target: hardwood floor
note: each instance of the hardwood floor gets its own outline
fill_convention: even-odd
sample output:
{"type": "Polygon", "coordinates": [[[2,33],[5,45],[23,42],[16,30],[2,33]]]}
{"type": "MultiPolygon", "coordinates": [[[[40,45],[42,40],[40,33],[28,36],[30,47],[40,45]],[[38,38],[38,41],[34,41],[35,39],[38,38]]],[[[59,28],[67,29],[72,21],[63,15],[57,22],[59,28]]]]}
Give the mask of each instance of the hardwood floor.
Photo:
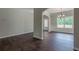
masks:
{"type": "Polygon", "coordinates": [[[5,38],[4,39],[0,39],[0,51],[72,51],[73,49],[73,35],[71,34],[57,33],[45,33],[47,32],[43,33],[46,35],[44,37],[46,38],[43,40],[36,39],[31,36],[34,34],[31,33],[17,36],[5,38]]]}
{"type": "MultiPolygon", "coordinates": [[[[51,51],[53,50],[53,51],[73,51],[73,48],[74,48],[74,35],[73,34],[67,34],[67,33],[57,33],[57,32],[51,32],[51,33],[44,32],[45,37],[44,38],[46,38],[44,40],[47,41],[45,43],[47,43],[47,44],[45,44],[45,47],[47,45],[48,46],[48,50],[51,51]],[[45,34],[46,34],[46,35],[45,34]],[[47,35],[48,34],[48,35],[47,35]]],[[[43,45],[44,45],[44,44],[43,45]]]]}

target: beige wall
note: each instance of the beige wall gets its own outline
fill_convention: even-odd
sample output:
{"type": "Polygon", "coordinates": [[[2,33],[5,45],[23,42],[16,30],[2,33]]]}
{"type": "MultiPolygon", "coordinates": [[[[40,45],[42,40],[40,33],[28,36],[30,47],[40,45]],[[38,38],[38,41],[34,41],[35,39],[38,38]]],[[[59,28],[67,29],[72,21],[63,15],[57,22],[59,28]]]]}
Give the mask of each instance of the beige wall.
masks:
{"type": "Polygon", "coordinates": [[[74,8],[74,34],[75,32],[74,39],[74,48],[77,50],[79,50],[79,8],[74,8]]]}
{"type": "Polygon", "coordinates": [[[33,32],[33,11],[29,9],[25,8],[27,9],[19,8],[18,9],[16,8],[10,9],[6,8],[2,9],[1,7],[0,9],[0,38],[3,38],[4,37],[17,35],[26,33],[33,32]]]}

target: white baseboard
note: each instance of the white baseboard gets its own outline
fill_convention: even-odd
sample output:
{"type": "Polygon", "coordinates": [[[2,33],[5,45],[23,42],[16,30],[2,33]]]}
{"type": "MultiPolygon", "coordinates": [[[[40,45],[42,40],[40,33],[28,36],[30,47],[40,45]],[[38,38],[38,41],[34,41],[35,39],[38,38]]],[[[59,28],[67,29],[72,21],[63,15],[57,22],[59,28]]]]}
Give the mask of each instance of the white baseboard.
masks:
{"type": "Polygon", "coordinates": [[[75,33],[68,32],[56,31],[50,31],[53,32],[62,33],[73,34],[75,33]]]}
{"type": "Polygon", "coordinates": [[[43,40],[43,38],[35,35],[32,37],[43,40]]]}
{"type": "Polygon", "coordinates": [[[73,49],[79,51],[79,48],[75,48],[73,49]]]}
{"type": "MultiPolygon", "coordinates": [[[[0,39],[10,37],[19,35],[26,34],[28,34],[26,33],[21,33],[17,34],[13,34],[5,36],[0,37],[0,39]]],[[[28,32],[28,33],[32,33],[33,32],[28,32]]]]}

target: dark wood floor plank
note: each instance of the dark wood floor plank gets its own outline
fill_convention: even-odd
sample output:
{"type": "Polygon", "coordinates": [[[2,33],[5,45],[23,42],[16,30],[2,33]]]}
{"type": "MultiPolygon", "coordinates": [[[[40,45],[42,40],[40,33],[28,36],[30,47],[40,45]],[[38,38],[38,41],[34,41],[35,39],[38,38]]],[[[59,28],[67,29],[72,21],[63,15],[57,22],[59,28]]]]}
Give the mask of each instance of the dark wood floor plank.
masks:
{"type": "Polygon", "coordinates": [[[0,51],[72,51],[73,49],[73,35],[69,34],[59,33],[46,33],[45,31],[44,35],[45,33],[44,40],[42,40],[36,39],[32,37],[34,35],[32,33],[21,35],[10,37],[2,39],[0,39],[0,51]]]}

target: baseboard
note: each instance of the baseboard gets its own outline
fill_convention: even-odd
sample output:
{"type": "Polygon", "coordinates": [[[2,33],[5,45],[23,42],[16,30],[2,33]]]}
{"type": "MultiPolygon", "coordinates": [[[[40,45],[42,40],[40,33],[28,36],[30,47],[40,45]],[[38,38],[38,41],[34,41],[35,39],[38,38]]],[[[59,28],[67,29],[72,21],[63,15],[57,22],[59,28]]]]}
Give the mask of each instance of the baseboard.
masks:
{"type": "Polygon", "coordinates": [[[72,49],[75,51],[79,51],[79,49],[77,48],[72,49]]]}
{"type": "Polygon", "coordinates": [[[42,40],[44,39],[38,36],[33,35],[35,36],[32,37],[38,39],[42,40]]]}
{"type": "MultiPolygon", "coordinates": [[[[29,34],[27,33],[21,33],[17,34],[13,34],[6,36],[0,37],[0,39],[11,37],[18,36],[18,35],[29,34]]],[[[28,33],[32,33],[34,32],[30,32],[28,33]]]]}
{"type": "Polygon", "coordinates": [[[73,33],[62,32],[56,31],[52,31],[49,33],[56,32],[54,33],[59,33],[70,34],[75,34],[73,33]]]}

